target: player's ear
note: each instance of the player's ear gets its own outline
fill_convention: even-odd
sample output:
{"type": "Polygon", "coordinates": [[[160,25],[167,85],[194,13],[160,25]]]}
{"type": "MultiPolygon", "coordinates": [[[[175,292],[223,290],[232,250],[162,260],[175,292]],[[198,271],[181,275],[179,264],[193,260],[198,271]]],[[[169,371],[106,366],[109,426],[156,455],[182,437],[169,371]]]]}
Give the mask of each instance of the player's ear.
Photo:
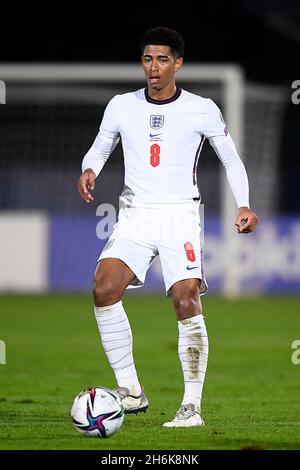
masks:
{"type": "Polygon", "coordinates": [[[178,58],[177,60],[176,58],[175,65],[175,72],[176,72],[182,67],[183,63],[183,58],[178,58]]]}

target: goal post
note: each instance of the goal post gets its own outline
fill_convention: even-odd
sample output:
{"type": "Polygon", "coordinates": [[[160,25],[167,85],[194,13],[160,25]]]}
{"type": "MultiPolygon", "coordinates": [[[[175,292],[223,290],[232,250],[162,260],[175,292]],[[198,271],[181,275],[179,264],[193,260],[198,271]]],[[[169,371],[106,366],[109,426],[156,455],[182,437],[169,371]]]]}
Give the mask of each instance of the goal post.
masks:
{"type": "MultiPolygon", "coordinates": [[[[110,82],[119,83],[144,83],[143,71],[140,65],[124,63],[78,64],[41,63],[35,64],[13,63],[0,63],[0,80],[6,83],[7,95],[7,102],[9,106],[9,83],[40,83],[38,84],[57,82],[63,84],[79,84],[83,82],[98,84],[110,82]]],[[[239,155],[243,158],[244,91],[244,77],[243,70],[240,66],[233,64],[186,64],[178,73],[178,80],[181,84],[188,83],[195,83],[199,85],[203,82],[217,84],[221,87],[224,105],[222,109],[227,125],[236,145],[239,155]]],[[[229,297],[240,295],[240,283],[238,251],[239,238],[235,232],[234,223],[237,212],[236,204],[228,184],[224,169],[220,168],[222,172],[221,206],[221,217],[224,257],[223,294],[229,297]]]]}

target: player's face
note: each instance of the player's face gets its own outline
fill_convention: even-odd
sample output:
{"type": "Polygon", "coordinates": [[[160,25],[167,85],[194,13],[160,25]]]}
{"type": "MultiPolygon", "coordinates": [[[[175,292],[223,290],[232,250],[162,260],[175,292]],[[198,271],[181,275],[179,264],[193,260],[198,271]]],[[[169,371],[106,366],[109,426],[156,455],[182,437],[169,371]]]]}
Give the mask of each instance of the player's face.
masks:
{"type": "Polygon", "coordinates": [[[142,57],[142,63],[145,75],[149,88],[155,90],[161,90],[165,88],[169,85],[173,85],[175,80],[175,74],[180,68],[183,62],[182,58],[177,59],[173,56],[169,46],[153,45],[146,45],[142,57]]]}

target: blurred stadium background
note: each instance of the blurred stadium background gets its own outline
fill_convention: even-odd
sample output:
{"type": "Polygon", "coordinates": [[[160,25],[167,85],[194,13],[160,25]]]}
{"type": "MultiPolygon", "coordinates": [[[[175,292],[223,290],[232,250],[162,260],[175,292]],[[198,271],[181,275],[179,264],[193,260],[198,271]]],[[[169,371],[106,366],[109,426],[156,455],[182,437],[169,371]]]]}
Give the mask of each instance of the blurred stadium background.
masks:
{"type": "MultiPolygon", "coordinates": [[[[130,80],[125,66],[139,61],[138,39],[143,29],[159,24],[166,24],[182,32],[186,43],[186,67],[197,66],[205,72],[206,67],[233,64],[239,71],[241,88],[235,84],[229,93],[223,71],[219,77],[189,81],[184,67],[178,76],[178,82],[185,88],[213,99],[221,107],[249,174],[252,206],[262,221],[256,233],[247,237],[236,237],[234,229],[233,199],[224,188],[222,177],[224,172],[209,144],[205,143],[198,167],[198,181],[205,210],[205,267],[211,293],[224,293],[228,295],[283,294],[297,294],[300,286],[299,163],[299,106],[292,103],[292,82],[298,78],[295,62],[299,54],[300,32],[300,9],[294,0],[271,0],[228,2],[215,0],[214,8],[205,0],[201,4],[201,15],[197,16],[187,4],[183,10],[181,2],[164,2],[159,9],[149,8],[146,15],[139,12],[133,15],[125,5],[119,5],[117,16],[112,5],[102,6],[101,19],[86,9],[74,10],[71,23],[68,14],[54,8],[47,12],[47,22],[37,20],[41,12],[20,7],[18,16],[9,16],[7,4],[7,23],[1,30],[0,78],[6,83],[6,105],[0,107],[0,211],[1,257],[0,292],[80,292],[90,290],[95,261],[105,242],[96,237],[96,227],[101,218],[95,211],[100,203],[110,203],[118,208],[118,198],[123,182],[123,165],[120,144],[116,149],[97,181],[94,204],[88,208],[76,194],[76,181],[80,173],[81,160],[97,133],[105,105],[114,94],[129,91],[145,85],[141,69],[140,79],[130,80]],[[9,32],[10,17],[19,35],[12,37],[9,32]],[[77,71],[67,72],[73,63],[78,66],[77,71]],[[107,75],[107,70],[115,66],[115,73],[107,75]]],[[[145,288],[149,292],[164,292],[158,262],[149,273],[145,288]]]]}
{"type": "MultiPolygon", "coordinates": [[[[90,290],[96,259],[106,241],[96,236],[97,223],[107,220],[107,211],[98,216],[98,204],[111,203],[118,209],[118,196],[122,190],[124,170],[120,143],[97,180],[93,205],[87,206],[77,195],[76,182],[80,174],[81,160],[96,136],[105,106],[113,95],[144,86],[142,69],[129,64],[99,65],[41,64],[1,64],[0,78],[5,81],[7,106],[1,106],[0,123],[1,174],[0,207],[1,259],[0,290],[6,292],[81,292],[90,290]]],[[[281,84],[256,83],[248,81],[242,67],[199,64],[188,66],[178,77],[178,82],[185,88],[206,97],[210,97],[220,106],[246,166],[250,182],[251,205],[262,220],[257,232],[249,236],[236,236],[234,228],[235,204],[224,177],[225,171],[207,141],[204,146],[198,167],[198,179],[205,215],[204,248],[206,274],[211,292],[229,295],[278,294],[297,293],[300,286],[300,215],[294,210],[297,197],[297,172],[292,165],[293,148],[290,140],[289,108],[291,104],[291,89],[281,84]]],[[[164,292],[159,261],[150,268],[144,292],[164,292]]],[[[109,237],[112,225],[105,228],[109,237]]]]}
{"type": "Polygon", "coordinates": [[[176,79],[182,87],[213,99],[220,106],[246,166],[250,182],[250,200],[261,221],[255,234],[237,236],[234,225],[235,211],[233,198],[224,179],[225,172],[209,143],[205,141],[198,167],[198,181],[204,206],[204,243],[205,269],[210,291],[204,300],[211,350],[204,400],[204,413],[207,423],[200,440],[197,429],[185,434],[163,434],[161,423],[175,411],[182,389],[181,373],[177,356],[177,331],[171,304],[165,296],[159,261],[151,266],[144,288],[131,291],[125,300],[134,334],[135,359],[151,402],[146,418],[128,419],[120,436],[109,441],[109,449],[162,448],[299,448],[299,351],[292,349],[299,335],[300,247],[300,118],[300,105],[292,102],[292,83],[300,78],[296,67],[300,46],[300,9],[294,0],[244,0],[233,2],[202,0],[200,14],[186,3],[174,1],[134,11],[126,4],[101,5],[101,14],[84,5],[64,14],[60,5],[32,12],[27,4],[4,16],[0,31],[0,79],[6,84],[6,104],[0,106],[0,418],[0,448],[86,448],[105,449],[108,444],[76,439],[68,415],[72,398],[82,387],[97,383],[114,387],[112,373],[101,350],[93,316],[91,291],[96,260],[106,241],[97,237],[97,227],[107,219],[96,210],[100,204],[111,204],[117,209],[124,173],[121,146],[117,146],[96,182],[93,205],[86,205],[77,194],[76,183],[81,171],[81,161],[96,136],[105,106],[114,94],[130,91],[144,86],[143,74],[137,63],[139,59],[138,38],[144,29],[160,24],[167,25],[182,32],[187,46],[186,63],[176,79]],[[134,67],[134,79],[128,75],[134,67]],[[153,335],[157,345],[153,352],[153,335]]]}

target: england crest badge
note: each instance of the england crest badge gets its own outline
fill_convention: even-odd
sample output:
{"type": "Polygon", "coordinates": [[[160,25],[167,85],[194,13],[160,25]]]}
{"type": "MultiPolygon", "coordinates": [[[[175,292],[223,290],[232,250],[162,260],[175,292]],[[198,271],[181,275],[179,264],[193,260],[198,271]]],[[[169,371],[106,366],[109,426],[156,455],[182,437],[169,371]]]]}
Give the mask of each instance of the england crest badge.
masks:
{"type": "Polygon", "coordinates": [[[152,129],[158,129],[162,128],[162,127],[164,123],[164,115],[150,115],[150,125],[152,129]]]}

